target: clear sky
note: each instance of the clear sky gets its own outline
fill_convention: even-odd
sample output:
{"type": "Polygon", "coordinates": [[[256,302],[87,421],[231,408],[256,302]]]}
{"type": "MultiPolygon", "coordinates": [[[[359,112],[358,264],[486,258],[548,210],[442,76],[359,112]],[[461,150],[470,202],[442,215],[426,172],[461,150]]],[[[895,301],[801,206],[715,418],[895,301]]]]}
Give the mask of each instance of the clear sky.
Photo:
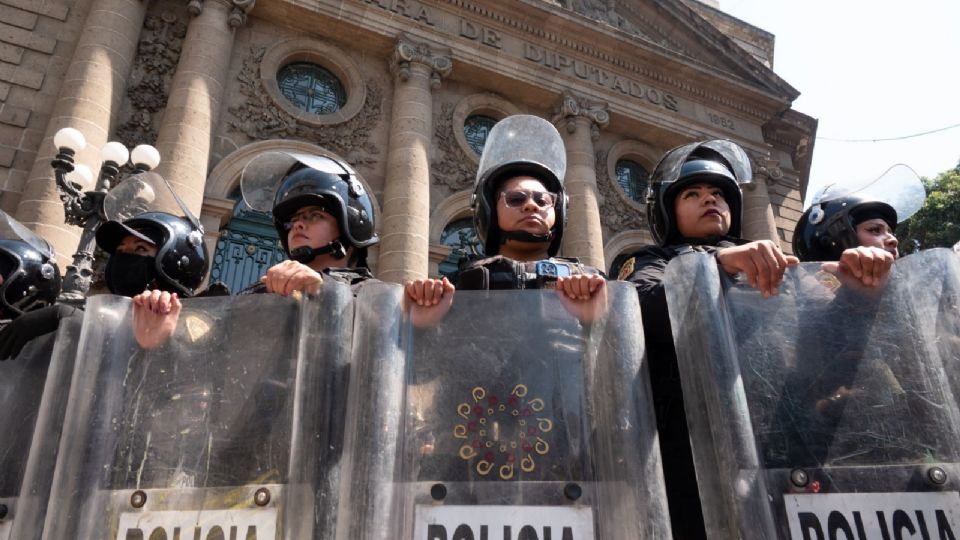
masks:
{"type": "Polygon", "coordinates": [[[812,195],[820,184],[877,176],[893,164],[906,163],[922,176],[932,177],[960,162],[960,127],[928,135],[888,142],[841,142],[828,139],[876,139],[900,137],[960,124],[960,0],[720,0],[720,10],[776,35],[774,71],[801,93],[792,108],[820,120],[807,196],[812,195]]]}

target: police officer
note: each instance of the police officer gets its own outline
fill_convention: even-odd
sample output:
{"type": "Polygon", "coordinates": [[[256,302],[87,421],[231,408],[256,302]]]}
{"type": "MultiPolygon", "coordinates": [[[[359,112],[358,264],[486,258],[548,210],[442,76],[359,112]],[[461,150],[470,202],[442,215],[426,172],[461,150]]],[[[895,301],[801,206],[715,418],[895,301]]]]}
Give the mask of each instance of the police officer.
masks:
{"type": "Polygon", "coordinates": [[[714,254],[721,269],[733,277],[743,271],[752,287],[759,288],[765,298],[776,293],[786,268],[798,262],[795,257],[784,255],[776,244],[768,240],[749,242],[740,238],[742,218],[742,197],[740,184],[750,182],[752,174],[748,158],[742,148],[730,141],[713,140],[689,144],[670,150],[660,161],[653,172],[647,194],[647,220],[656,245],[644,247],[627,259],[619,270],[619,279],[627,279],[636,285],[640,301],[665,480],[674,538],[704,538],[705,534],[682,399],[681,388],[663,281],[664,272],[670,260],[684,253],[701,252],[714,254]]]}
{"type": "Polygon", "coordinates": [[[878,286],[885,280],[893,263],[899,256],[897,239],[895,235],[896,226],[917,211],[925,200],[925,192],[919,176],[905,165],[896,165],[879,178],[861,188],[852,189],[835,184],[822,189],[814,198],[814,202],[802,215],[794,232],[793,250],[802,261],[831,261],[836,263],[823,266],[825,270],[844,278],[850,278],[866,286],[878,286]]]}
{"type": "Polygon", "coordinates": [[[475,229],[485,248],[485,256],[463,261],[452,285],[445,279],[414,280],[406,286],[407,299],[414,307],[414,318],[423,307],[449,306],[455,286],[464,290],[507,290],[556,288],[565,307],[581,320],[594,319],[605,311],[606,290],[605,280],[598,270],[582,265],[576,259],[557,257],[567,216],[567,199],[563,188],[566,160],[564,145],[555,127],[544,119],[528,115],[514,115],[498,122],[489,134],[476,178],[472,202],[475,229]]]}
{"type": "Polygon", "coordinates": [[[47,242],[33,233],[6,213],[0,211],[0,320],[13,319],[27,312],[42,308],[54,303],[60,291],[61,277],[55,262],[53,249],[47,242]]]}
{"type": "Polygon", "coordinates": [[[870,345],[884,340],[897,341],[892,335],[874,336],[868,341],[864,339],[875,323],[875,313],[881,304],[880,285],[884,284],[898,255],[898,242],[894,234],[897,223],[909,217],[921,207],[925,198],[925,191],[919,176],[905,165],[896,165],[878,178],[863,184],[830,185],[820,190],[799,220],[793,239],[794,251],[802,261],[826,261],[816,275],[817,282],[833,292],[823,307],[825,320],[845,320],[845,325],[825,328],[816,321],[801,321],[800,341],[811,345],[804,348],[801,364],[810,368],[793,373],[784,388],[785,397],[778,406],[778,417],[787,417],[779,445],[771,454],[780,459],[791,459],[789,463],[774,463],[774,466],[818,466],[829,461],[831,455],[855,455],[865,464],[894,449],[906,455],[917,455],[916,450],[930,440],[920,429],[896,442],[894,435],[889,435],[883,445],[851,434],[842,438],[836,431],[843,417],[857,418],[857,429],[872,434],[884,432],[882,424],[897,420],[895,415],[884,412],[897,409],[909,410],[918,416],[925,406],[911,398],[907,389],[916,376],[902,374],[913,364],[901,358],[907,351],[897,354],[894,347],[889,348],[889,358],[871,358],[870,345]],[[858,411],[873,411],[862,416],[858,411]]]}
{"type": "Polygon", "coordinates": [[[355,288],[373,276],[367,267],[367,249],[379,241],[375,228],[373,202],[352,167],[336,157],[270,152],[256,158],[244,171],[242,185],[245,201],[255,209],[272,211],[275,226],[288,259],[271,267],[259,282],[244,292],[270,292],[286,296],[295,291],[316,293],[325,276],[345,283],[355,288]]]}
{"type": "MultiPolygon", "coordinates": [[[[560,311],[558,318],[550,296],[489,295],[482,307],[503,313],[487,314],[495,324],[493,329],[478,324],[475,310],[455,310],[448,314],[455,288],[447,278],[414,280],[405,286],[405,299],[413,326],[420,328],[434,325],[444,316],[451,317],[437,333],[427,330],[414,333],[411,392],[414,423],[411,431],[421,453],[412,469],[420,482],[473,482],[491,480],[556,483],[558,493],[566,482],[592,481],[590,437],[581,435],[585,431],[580,403],[584,392],[582,372],[591,322],[606,313],[607,287],[602,273],[571,258],[557,257],[566,223],[567,201],[563,184],[567,158],[562,139],[553,124],[537,116],[517,115],[500,120],[488,134],[475,182],[472,204],[475,231],[484,246],[485,255],[463,261],[453,281],[460,291],[553,289],[563,307],[580,322],[560,311]],[[465,390],[476,397],[489,390],[491,400],[508,398],[499,407],[502,412],[529,390],[542,409],[542,426],[523,428],[523,418],[515,425],[509,413],[491,432],[502,444],[480,440],[487,436],[482,426],[468,447],[450,434],[449,412],[462,407],[465,390]],[[501,334],[478,349],[475,337],[501,334]],[[463,365],[450,371],[463,358],[471,358],[471,368],[463,365]],[[494,331],[498,328],[516,330],[528,328],[529,332],[494,331]],[[458,341],[457,331],[472,336],[458,341]],[[518,431],[518,440],[509,439],[518,431]]],[[[508,496],[509,489],[501,494],[503,504],[544,503],[548,497],[530,493],[524,499],[508,496]]]]}
{"type": "Polygon", "coordinates": [[[125,221],[107,221],[97,229],[96,240],[99,248],[110,255],[105,270],[105,281],[111,293],[133,298],[134,333],[141,346],[149,349],[163,343],[174,331],[181,307],[181,297],[223,293],[218,285],[200,293],[199,289],[209,267],[209,253],[203,241],[203,233],[193,220],[163,212],[147,212],[125,221]]]}
{"type": "Polygon", "coordinates": [[[62,309],[45,309],[54,304],[61,288],[61,276],[55,261],[53,249],[49,244],[4,212],[0,211],[0,323],[3,327],[0,337],[0,361],[16,356],[24,344],[34,337],[54,330],[60,318],[65,315],[62,309]]]}

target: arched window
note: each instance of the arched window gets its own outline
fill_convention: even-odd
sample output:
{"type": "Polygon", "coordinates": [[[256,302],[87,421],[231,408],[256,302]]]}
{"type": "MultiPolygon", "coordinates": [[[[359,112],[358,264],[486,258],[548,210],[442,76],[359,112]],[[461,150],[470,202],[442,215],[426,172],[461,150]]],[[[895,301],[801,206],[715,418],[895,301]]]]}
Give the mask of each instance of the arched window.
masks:
{"type": "Polygon", "coordinates": [[[449,277],[458,270],[460,261],[467,256],[482,255],[483,249],[473,225],[473,221],[471,217],[454,220],[444,228],[440,238],[441,244],[452,247],[452,253],[439,264],[439,274],[449,277]]]}
{"type": "Polygon", "coordinates": [[[277,76],[277,82],[283,95],[298,108],[307,112],[320,115],[332,113],[341,109],[348,99],[342,83],[333,73],[319,65],[307,62],[297,62],[288,64],[281,68],[277,76]]]}
{"type": "Polygon", "coordinates": [[[231,220],[221,232],[214,255],[210,282],[222,281],[234,294],[257,282],[267,269],[286,258],[273,223],[271,214],[256,211],[247,206],[240,195],[239,187],[232,191],[229,198],[236,201],[231,220]]]}
{"type": "Polygon", "coordinates": [[[464,135],[469,146],[479,155],[481,155],[488,135],[493,126],[497,123],[497,120],[491,117],[483,115],[471,115],[464,121],[464,135]]]}
{"type": "Polygon", "coordinates": [[[649,176],[649,174],[646,169],[640,164],[632,160],[626,159],[619,159],[616,164],[616,174],[618,183],[626,194],[635,201],[643,204],[649,176]]]}

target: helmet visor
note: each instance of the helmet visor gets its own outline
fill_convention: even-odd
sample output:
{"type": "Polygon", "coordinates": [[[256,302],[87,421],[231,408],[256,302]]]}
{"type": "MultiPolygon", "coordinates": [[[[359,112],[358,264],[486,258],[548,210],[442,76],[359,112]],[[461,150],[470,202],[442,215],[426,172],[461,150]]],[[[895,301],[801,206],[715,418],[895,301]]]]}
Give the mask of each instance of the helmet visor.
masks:
{"type": "Polygon", "coordinates": [[[353,171],[345,169],[334,156],[275,151],[269,151],[254,157],[244,168],[241,175],[241,190],[244,201],[250,208],[263,212],[272,212],[276,193],[286,175],[294,165],[300,164],[320,171],[337,175],[352,175],[353,171]]]}
{"type": "Polygon", "coordinates": [[[48,242],[39,236],[15,219],[3,211],[0,211],[0,239],[24,241],[32,248],[40,253],[48,259],[54,258],[54,251],[48,242]]]}
{"type": "Polygon", "coordinates": [[[902,164],[898,164],[891,167],[878,178],[844,184],[835,183],[822,188],[812,199],[811,206],[844,197],[854,197],[886,203],[896,210],[898,223],[902,222],[917,212],[923,205],[926,195],[925,189],[919,175],[910,167],[902,164]]]}
{"type": "Polygon", "coordinates": [[[514,115],[499,121],[490,131],[483,150],[476,179],[478,183],[485,180],[491,173],[511,164],[526,166],[532,165],[541,167],[551,172],[562,185],[566,168],[566,153],[563,141],[554,125],[540,117],[529,115],[514,115]]]}
{"type": "Polygon", "coordinates": [[[130,176],[122,181],[107,193],[104,200],[104,213],[108,220],[125,221],[138,215],[149,211],[170,209],[170,205],[177,206],[175,201],[159,174],[152,172],[145,172],[130,176]]]}
{"type": "Polygon", "coordinates": [[[677,181],[681,174],[681,169],[695,151],[701,148],[705,148],[715,151],[727,162],[738,184],[742,185],[752,182],[752,170],[749,158],[744,150],[734,142],[727,140],[711,140],[703,142],[692,143],[674,149],[664,156],[657,165],[650,181],[653,184],[660,183],[669,184],[677,181]]]}

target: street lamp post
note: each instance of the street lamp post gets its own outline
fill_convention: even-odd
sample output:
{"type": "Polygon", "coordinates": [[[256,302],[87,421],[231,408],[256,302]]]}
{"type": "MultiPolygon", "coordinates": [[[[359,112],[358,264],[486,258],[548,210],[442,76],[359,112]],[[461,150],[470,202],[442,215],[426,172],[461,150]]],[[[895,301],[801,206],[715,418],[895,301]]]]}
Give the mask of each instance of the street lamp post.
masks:
{"type": "Polygon", "coordinates": [[[111,188],[116,184],[122,166],[131,160],[134,166],[133,174],[149,171],[160,163],[160,155],[156,148],[149,145],[139,145],[131,152],[120,142],[109,142],[101,148],[102,163],[96,184],[92,185],[92,173],[86,166],[74,163],[74,155],[86,147],[86,141],[78,130],[69,127],[58,130],[53,141],[59,152],[51,163],[55,172],[56,184],[64,206],[66,223],[84,228],[78,246],[64,277],[60,300],[71,302],[81,302],[89,288],[92,279],[96,230],[100,223],[106,219],[104,212],[104,199],[111,188]]]}

